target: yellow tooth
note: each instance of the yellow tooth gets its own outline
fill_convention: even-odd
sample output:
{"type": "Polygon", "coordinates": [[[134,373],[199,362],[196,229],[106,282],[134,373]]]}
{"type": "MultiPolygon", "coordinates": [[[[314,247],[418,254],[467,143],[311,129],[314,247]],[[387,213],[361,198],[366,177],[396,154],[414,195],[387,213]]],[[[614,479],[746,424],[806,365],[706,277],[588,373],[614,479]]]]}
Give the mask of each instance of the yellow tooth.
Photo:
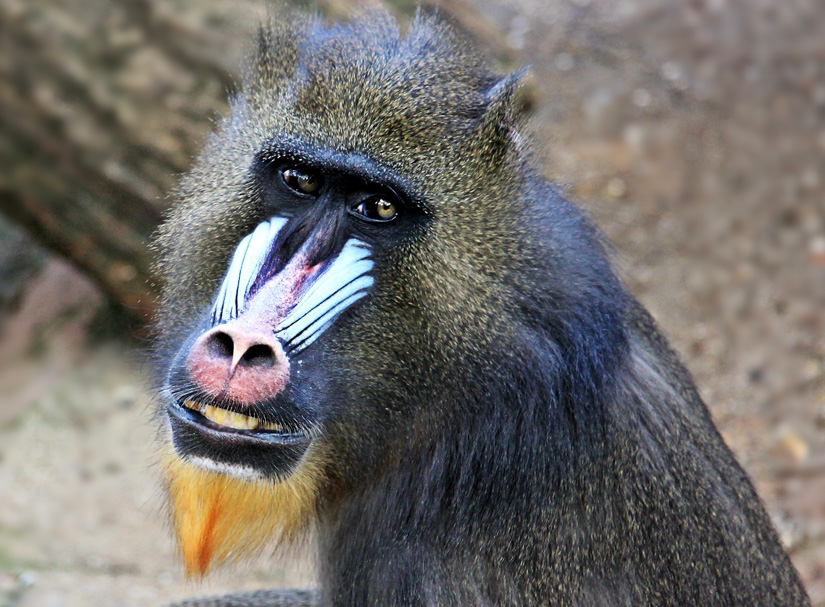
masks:
{"type": "Polygon", "coordinates": [[[233,428],[241,430],[248,428],[247,421],[249,418],[248,416],[233,412],[229,412],[227,423],[233,428]]]}
{"type": "Polygon", "coordinates": [[[217,423],[218,411],[217,407],[211,406],[207,406],[204,408],[203,415],[209,419],[217,423]]]}
{"type": "Polygon", "coordinates": [[[234,429],[243,429],[240,427],[241,421],[240,416],[236,413],[231,411],[227,413],[225,423],[230,427],[234,429]]]}
{"type": "Polygon", "coordinates": [[[225,411],[223,418],[223,425],[230,427],[234,427],[234,418],[235,414],[230,411],[225,411]]]}
{"type": "Polygon", "coordinates": [[[266,429],[278,431],[282,429],[280,425],[271,423],[263,424],[260,419],[234,412],[229,411],[221,408],[192,401],[184,401],[186,407],[200,412],[203,416],[217,424],[240,430],[262,427],[266,429]]]}
{"type": "Polygon", "coordinates": [[[269,422],[271,423],[265,423],[263,427],[268,430],[277,431],[282,431],[283,427],[279,424],[273,423],[269,422]]]}
{"type": "Polygon", "coordinates": [[[215,413],[215,422],[221,425],[228,425],[228,420],[230,412],[224,409],[216,408],[215,413]]]}

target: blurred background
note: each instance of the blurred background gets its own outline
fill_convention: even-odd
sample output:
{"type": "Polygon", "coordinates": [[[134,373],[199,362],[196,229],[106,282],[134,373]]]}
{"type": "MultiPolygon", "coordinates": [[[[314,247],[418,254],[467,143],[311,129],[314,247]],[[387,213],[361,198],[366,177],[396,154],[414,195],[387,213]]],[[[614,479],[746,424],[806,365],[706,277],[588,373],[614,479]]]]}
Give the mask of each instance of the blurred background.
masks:
{"type": "MultiPolygon", "coordinates": [[[[530,127],[546,173],[586,210],[614,243],[615,262],[631,290],[646,304],[691,370],[726,440],[752,477],[817,606],[825,606],[825,6],[817,0],[613,0],[442,0],[437,10],[472,33],[500,70],[531,66],[524,97],[532,112],[530,127]]],[[[262,0],[0,0],[0,606],[152,605],[194,594],[311,581],[311,571],[291,559],[218,574],[203,585],[185,582],[167,529],[152,464],[155,433],[149,371],[143,357],[154,302],[149,237],[170,203],[168,193],[202,146],[217,117],[224,114],[253,31],[268,12],[262,0]]],[[[360,1],[320,0],[304,5],[333,17],[347,16],[360,1]]],[[[415,10],[416,2],[401,0],[387,5],[403,22],[415,10]]]]}

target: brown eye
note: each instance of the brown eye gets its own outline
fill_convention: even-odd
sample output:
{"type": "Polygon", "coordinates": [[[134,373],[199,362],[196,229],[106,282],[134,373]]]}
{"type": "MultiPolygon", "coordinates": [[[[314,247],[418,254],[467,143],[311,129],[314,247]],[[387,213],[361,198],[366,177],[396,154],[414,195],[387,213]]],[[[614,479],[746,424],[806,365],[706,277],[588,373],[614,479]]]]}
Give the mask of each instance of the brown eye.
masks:
{"type": "Polygon", "coordinates": [[[311,170],[295,167],[291,167],[282,170],[282,178],[286,185],[298,193],[308,195],[312,195],[316,193],[320,190],[322,183],[321,175],[317,172],[311,170]]]}
{"type": "Polygon", "coordinates": [[[399,206],[396,202],[380,196],[375,196],[365,201],[353,208],[353,212],[358,214],[369,221],[380,222],[388,222],[393,220],[399,215],[399,206]]]}

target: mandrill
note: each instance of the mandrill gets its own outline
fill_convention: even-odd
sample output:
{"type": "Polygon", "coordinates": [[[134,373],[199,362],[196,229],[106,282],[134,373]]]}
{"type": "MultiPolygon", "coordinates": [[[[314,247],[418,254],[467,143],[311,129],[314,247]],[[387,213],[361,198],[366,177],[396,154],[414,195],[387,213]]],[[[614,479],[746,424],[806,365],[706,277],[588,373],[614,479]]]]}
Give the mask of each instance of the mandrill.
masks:
{"type": "Polygon", "coordinates": [[[520,76],[496,76],[459,33],[435,17],[418,15],[403,35],[387,14],[374,13],[334,26],[313,18],[286,15],[264,29],[231,110],[177,190],[178,203],[157,237],[163,293],[158,325],[163,441],[160,463],[174,529],[188,574],[199,576],[220,563],[310,536],[317,547],[318,589],[266,591],[184,603],[190,605],[315,605],[343,607],[462,606],[805,606],[809,600],[750,482],[720,437],[688,374],[645,311],[615,277],[599,232],[541,176],[524,140],[515,96],[520,76]]]}

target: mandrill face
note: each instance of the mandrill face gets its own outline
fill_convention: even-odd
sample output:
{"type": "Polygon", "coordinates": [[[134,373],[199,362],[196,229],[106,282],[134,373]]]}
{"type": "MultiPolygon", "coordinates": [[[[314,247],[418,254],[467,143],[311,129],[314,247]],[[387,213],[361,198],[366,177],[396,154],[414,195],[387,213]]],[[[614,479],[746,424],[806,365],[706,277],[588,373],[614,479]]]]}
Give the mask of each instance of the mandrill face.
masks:
{"type": "MultiPolygon", "coordinates": [[[[339,171],[305,162],[299,164],[290,159],[294,151],[268,149],[253,161],[251,176],[271,215],[240,239],[227,264],[227,268],[205,316],[176,354],[169,375],[169,391],[173,398],[167,406],[175,450],[200,468],[243,479],[278,481],[290,476],[319,432],[325,417],[320,403],[329,402],[329,373],[319,372],[325,342],[362,306],[375,282],[374,252],[381,249],[384,224],[414,222],[413,214],[398,195],[384,183],[373,183],[355,167],[341,166],[339,171]]],[[[405,226],[392,226],[396,235],[405,226]]]]}
{"type": "Polygon", "coordinates": [[[435,434],[471,414],[459,406],[473,387],[478,394],[468,407],[489,406],[489,389],[471,382],[494,380],[500,367],[491,351],[508,340],[500,328],[508,325],[506,297],[517,286],[502,276],[534,258],[521,235],[530,204],[520,196],[523,163],[513,142],[511,98],[519,79],[494,76],[448,27],[424,20],[402,39],[393,20],[379,15],[343,26],[326,27],[311,19],[287,20],[262,33],[261,47],[231,112],[177,191],[179,202],[157,238],[163,293],[158,330],[164,404],[161,415],[168,442],[161,458],[175,527],[189,572],[204,573],[211,564],[296,535],[333,509],[336,500],[376,477],[370,472],[395,464],[407,444],[435,434]]]}
{"type": "MultiPolygon", "coordinates": [[[[173,355],[164,386],[171,449],[164,462],[176,526],[188,569],[202,574],[212,562],[266,543],[270,536],[282,539],[301,530],[316,513],[319,494],[328,478],[324,471],[325,455],[336,441],[336,429],[357,413],[351,403],[365,403],[354,387],[380,384],[354,381],[364,360],[383,350],[367,346],[371,324],[358,318],[366,313],[381,317],[372,301],[377,281],[390,271],[387,264],[398,241],[409,240],[428,223],[424,212],[402,194],[403,181],[364,157],[325,150],[322,158],[309,157],[306,147],[296,148],[270,141],[250,161],[247,187],[258,197],[259,221],[238,235],[221,277],[201,315],[173,355]],[[361,332],[365,337],[355,344],[349,332],[361,332]]],[[[346,458],[345,447],[335,460],[346,458]]]]}

